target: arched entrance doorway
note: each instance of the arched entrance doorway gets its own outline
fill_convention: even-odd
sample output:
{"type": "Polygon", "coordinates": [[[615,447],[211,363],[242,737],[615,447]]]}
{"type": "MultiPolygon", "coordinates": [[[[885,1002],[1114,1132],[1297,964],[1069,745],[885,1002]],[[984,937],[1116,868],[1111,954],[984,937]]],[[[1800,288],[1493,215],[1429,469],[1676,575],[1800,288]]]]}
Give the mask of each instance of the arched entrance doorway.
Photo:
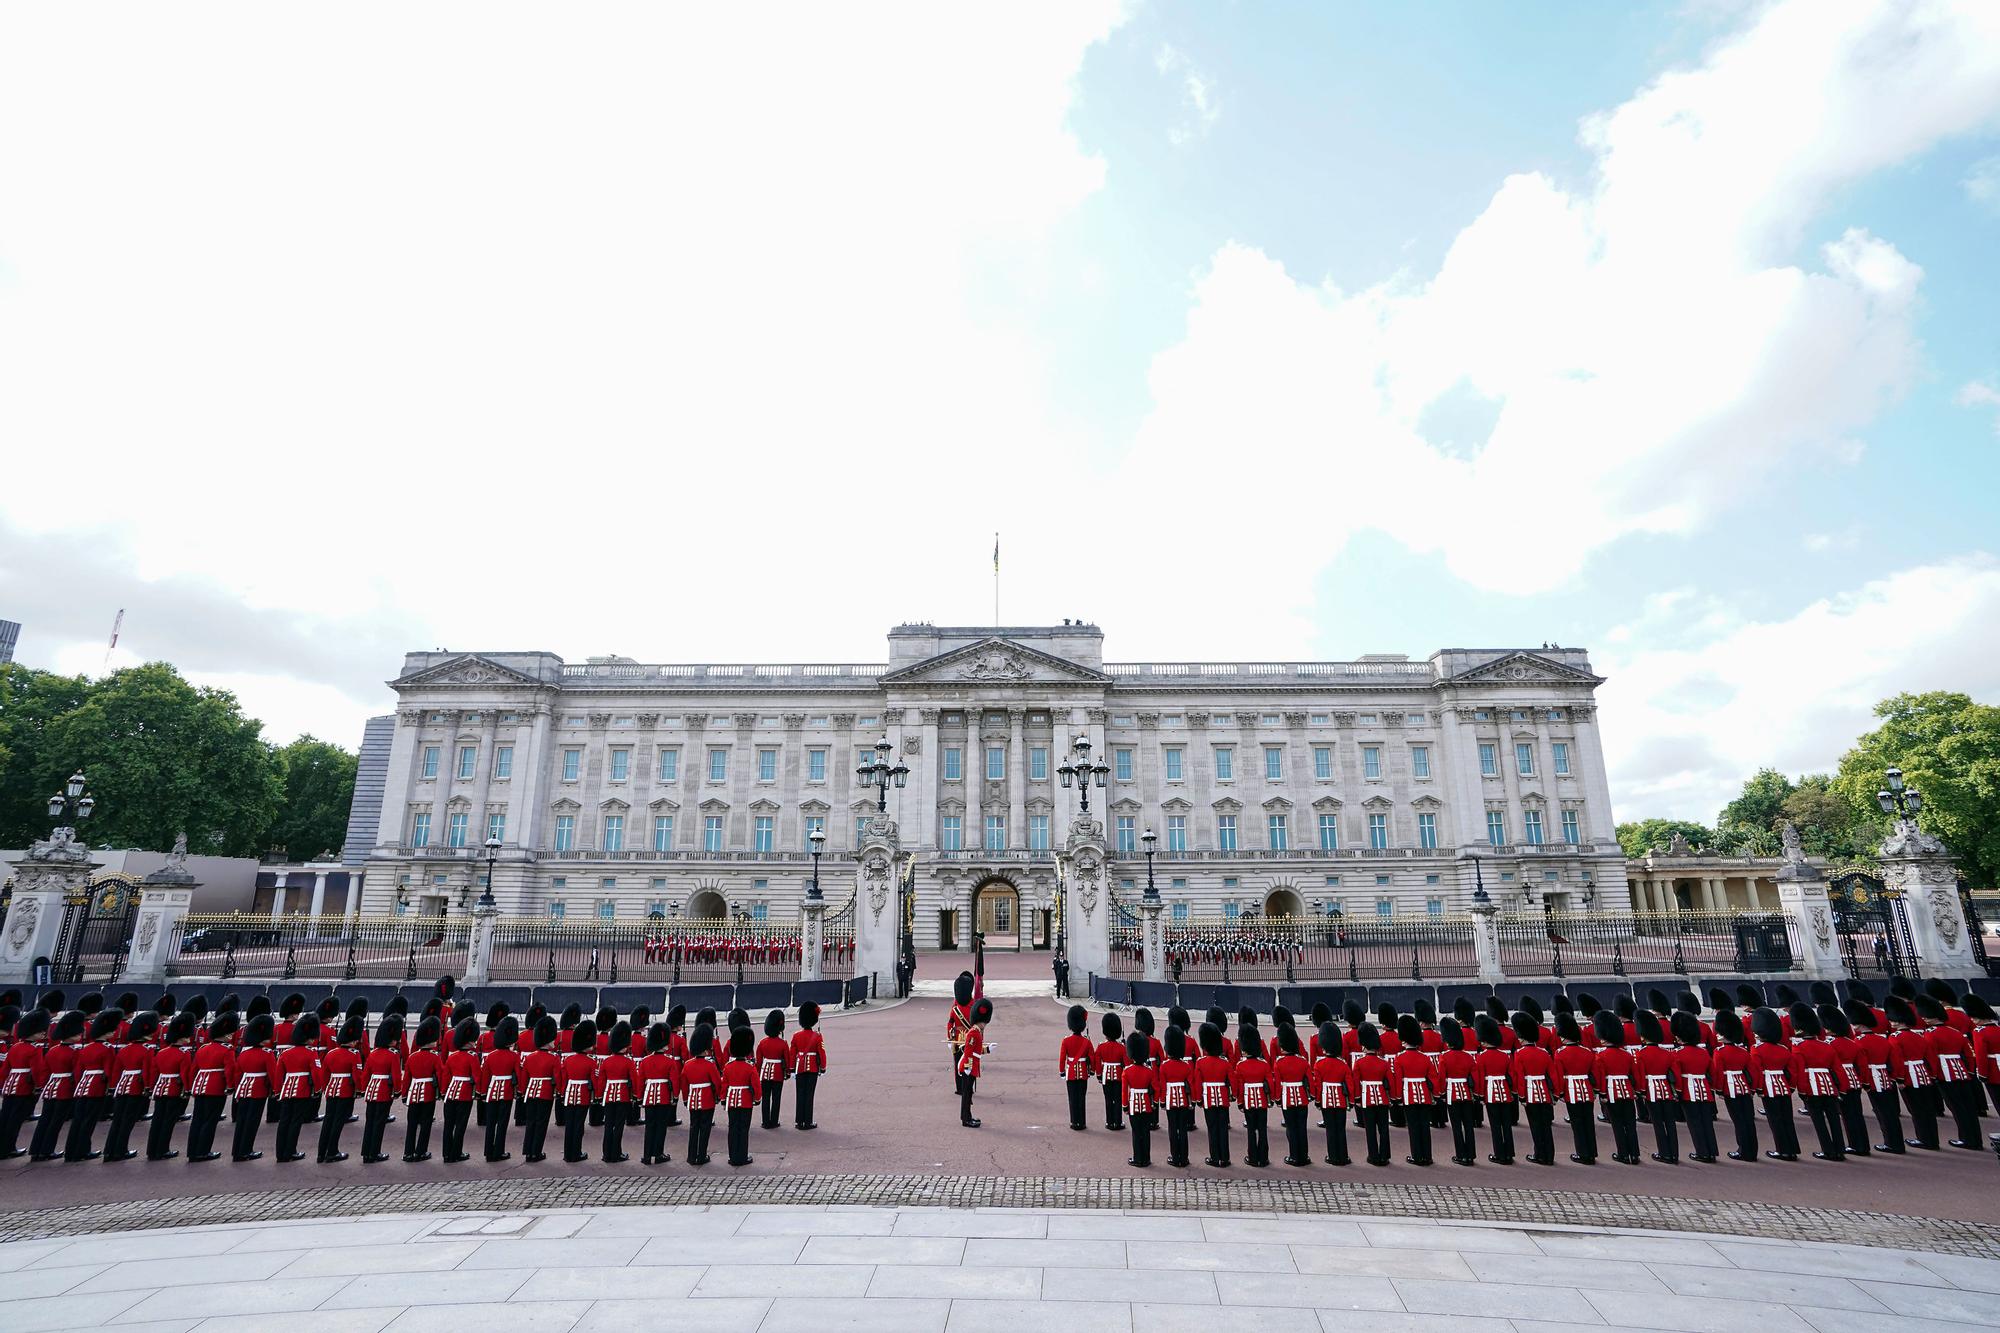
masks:
{"type": "Polygon", "coordinates": [[[1265,900],[1262,913],[1266,920],[1281,919],[1299,920],[1304,916],[1303,904],[1298,894],[1289,888],[1280,888],[1272,891],[1265,900]]]}
{"type": "Polygon", "coordinates": [[[712,890],[701,890],[690,896],[687,915],[692,919],[699,921],[711,920],[719,921],[727,917],[727,905],[725,899],[718,893],[712,890]]]}
{"type": "Polygon", "coordinates": [[[1018,951],[1021,947],[1021,906],[1019,893],[1015,886],[1005,880],[996,878],[985,882],[975,888],[972,895],[973,929],[985,935],[985,947],[989,950],[1018,951]]]}

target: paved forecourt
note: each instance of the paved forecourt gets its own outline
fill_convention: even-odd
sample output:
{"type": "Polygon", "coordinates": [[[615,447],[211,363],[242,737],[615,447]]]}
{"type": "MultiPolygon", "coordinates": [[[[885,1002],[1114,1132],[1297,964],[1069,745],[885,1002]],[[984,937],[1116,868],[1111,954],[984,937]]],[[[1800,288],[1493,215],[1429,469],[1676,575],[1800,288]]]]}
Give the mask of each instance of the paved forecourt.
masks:
{"type": "Polygon", "coordinates": [[[83,1327],[189,1330],[464,1328],[578,1330],[654,1327],[683,1320],[710,1333],[808,1333],[851,1327],[882,1333],[1024,1333],[1046,1328],[1134,1333],[1247,1325],[1268,1333],[1410,1330],[1498,1333],[1582,1327],[1792,1333],[1992,1327],[2000,1306],[2000,1260],[1806,1242],[1391,1219],[1033,1210],[815,1209],[716,1207],[429,1214],[234,1225],[0,1244],[0,1327],[16,1333],[83,1327]]]}

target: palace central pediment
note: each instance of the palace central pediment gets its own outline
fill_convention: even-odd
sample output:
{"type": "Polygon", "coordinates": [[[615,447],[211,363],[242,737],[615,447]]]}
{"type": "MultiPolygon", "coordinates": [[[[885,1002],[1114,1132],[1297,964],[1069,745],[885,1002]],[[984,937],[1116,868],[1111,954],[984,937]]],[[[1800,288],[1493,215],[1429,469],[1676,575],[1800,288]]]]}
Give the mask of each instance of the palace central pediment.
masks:
{"type": "Polygon", "coordinates": [[[1014,641],[995,636],[942,653],[879,677],[883,684],[895,686],[928,685],[957,687],[986,684],[1013,686],[1110,684],[1107,675],[1014,641]]]}

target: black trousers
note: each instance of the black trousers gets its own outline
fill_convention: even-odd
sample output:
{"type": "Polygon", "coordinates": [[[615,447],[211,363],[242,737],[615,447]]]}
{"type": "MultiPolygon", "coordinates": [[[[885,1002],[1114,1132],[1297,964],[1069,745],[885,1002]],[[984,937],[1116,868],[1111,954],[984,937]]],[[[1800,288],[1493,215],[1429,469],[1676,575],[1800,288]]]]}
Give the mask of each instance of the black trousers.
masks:
{"type": "Polygon", "coordinates": [[[551,1099],[543,1098],[524,1099],[517,1103],[517,1107],[523,1118],[523,1157],[534,1161],[545,1155],[545,1141],[554,1104],[551,1099]]]}
{"type": "Polygon", "coordinates": [[[1553,1131],[1554,1104],[1544,1102],[1530,1102],[1524,1104],[1523,1111],[1530,1135],[1530,1160],[1543,1165],[1553,1164],[1555,1151],[1553,1131]]]}
{"type": "Polygon", "coordinates": [[[1783,1159],[1797,1158],[1800,1150],[1796,1130],[1792,1097],[1788,1094],[1782,1097],[1762,1097],[1765,1116],[1770,1128],[1775,1150],[1783,1159]]]}
{"type": "Polygon", "coordinates": [[[1845,1155],[1844,1129],[1839,1096],[1807,1096],[1802,1097],[1822,1155],[1831,1160],[1843,1160],[1845,1155]]]}
{"type": "Polygon", "coordinates": [[[82,1161],[94,1156],[92,1140],[104,1109],[106,1098],[76,1098],[70,1120],[64,1155],[66,1161],[82,1161]]]}
{"type": "MultiPolygon", "coordinates": [[[[1901,1109],[1896,1091],[1892,1088],[1882,1091],[1868,1090],[1867,1095],[1883,1138],[1879,1145],[1885,1152],[1900,1155],[1906,1151],[1901,1109]]],[[[1866,1141],[1865,1131],[1862,1141],[1866,1141]]]]}
{"type": "Polygon", "coordinates": [[[243,1099],[236,1098],[232,1108],[233,1131],[232,1156],[237,1160],[243,1160],[256,1150],[256,1139],[265,1119],[267,1098],[243,1099]]]}
{"type": "Polygon", "coordinates": [[[44,1099],[40,1116],[31,1144],[31,1158],[45,1160],[55,1157],[62,1144],[62,1134],[73,1112],[73,1099],[44,1099]]]}
{"type": "Polygon", "coordinates": [[[629,1124],[630,1108],[627,1103],[613,1103],[605,1107],[603,1133],[601,1145],[601,1160],[614,1161],[624,1157],[623,1144],[624,1133],[629,1124]]]}
{"type": "Polygon", "coordinates": [[[961,1123],[968,1124],[973,1120],[972,1105],[976,1090],[976,1077],[961,1076],[959,1084],[961,1123]]]}
{"type": "Polygon", "coordinates": [[[431,1135],[437,1111],[437,1102],[423,1102],[407,1105],[407,1124],[405,1134],[405,1159],[428,1156],[431,1135]]]}
{"type": "Polygon", "coordinates": [[[1637,1123],[1637,1103],[1627,1100],[1606,1100],[1603,1104],[1606,1118],[1611,1127],[1614,1141],[1614,1157],[1629,1162],[1637,1162],[1639,1155],[1639,1145],[1637,1123]]]}
{"type": "Polygon", "coordinates": [[[1087,1079],[1066,1080],[1066,1089],[1071,1125],[1073,1129],[1082,1129],[1087,1127],[1087,1079]]]}
{"type": "Polygon", "coordinates": [[[583,1148],[584,1134],[589,1122],[589,1108],[583,1105],[566,1105],[563,1109],[563,1142],[564,1148],[563,1161],[572,1163],[588,1160],[583,1148]]]}
{"type": "Polygon", "coordinates": [[[1114,1131],[1124,1128],[1124,1123],[1121,1090],[1116,1082],[1107,1082],[1102,1085],[1102,1090],[1105,1109],[1106,1128],[1114,1131]]]}
{"type": "Polygon", "coordinates": [[[1336,1109],[1321,1107],[1321,1127],[1325,1135],[1327,1164],[1341,1166],[1351,1165],[1347,1142],[1347,1129],[1348,1113],[1345,1108],[1336,1109]]]}
{"type": "Polygon", "coordinates": [[[0,1156],[11,1157],[19,1153],[18,1139],[20,1128],[26,1121],[36,1099],[34,1094],[19,1094],[0,1098],[0,1156]]]}
{"type": "Polygon", "coordinates": [[[670,1100],[664,1105],[666,1125],[670,1128],[679,1126],[681,1122],[678,1102],[670,1100]]]}
{"type": "Polygon", "coordinates": [[[1684,1102],[1683,1111],[1689,1134],[1692,1155],[1698,1159],[1713,1160],[1719,1156],[1716,1132],[1716,1107],[1713,1100],[1684,1102]]]}
{"type": "Polygon", "coordinates": [[[362,1141],[362,1153],[365,1161],[372,1161],[383,1156],[382,1148],[392,1104],[387,1101],[370,1101],[365,1104],[362,1141]]]}
{"type": "Polygon", "coordinates": [[[1492,1145],[1492,1156],[1497,1163],[1511,1164],[1515,1159],[1514,1130],[1519,1118],[1519,1106],[1512,1102],[1489,1103],[1486,1107],[1486,1117],[1490,1130],[1492,1145]]]}
{"type": "Polygon", "coordinates": [[[1980,1092],[1980,1083],[1976,1080],[1968,1079],[1942,1084],[1943,1099],[1953,1118],[1956,1132],[1955,1137],[1959,1142],[1971,1147],[1983,1147],[1980,1137],[1980,1118],[1984,1100],[1980,1092]]]}
{"type": "Polygon", "coordinates": [[[1231,1165],[1229,1139],[1229,1118],[1227,1106],[1202,1108],[1208,1139],[1208,1165],[1226,1166],[1231,1165]]]}
{"type": "Polygon", "coordinates": [[[1911,1121],[1913,1136],[1920,1146],[1930,1149],[1939,1148],[1938,1118],[1940,1107],[1940,1098],[1935,1084],[1918,1087],[1905,1087],[1902,1091],[1903,1100],[1911,1121]]]}
{"type": "Polygon", "coordinates": [[[147,1137],[146,1153],[148,1160],[165,1160],[172,1151],[172,1138],[186,1104],[186,1097],[161,1097],[153,1104],[151,1120],[147,1137]]]}
{"type": "MultiPolygon", "coordinates": [[[[744,1165],[752,1160],[749,1149],[752,1108],[747,1107],[727,1108],[728,1121],[727,1132],[730,1165],[744,1165]]],[[[966,1079],[968,1089],[964,1100],[970,1102],[970,1084],[976,1080],[966,1079]]]]}
{"type": "Polygon", "coordinates": [[[659,1162],[669,1160],[666,1150],[666,1134],[671,1125],[668,1117],[672,1108],[672,1103],[661,1103],[644,1107],[643,1158],[649,1162],[659,1162]]]}
{"type": "Polygon", "coordinates": [[[1151,1167],[1150,1151],[1151,1134],[1147,1122],[1147,1117],[1142,1114],[1133,1114],[1130,1118],[1132,1145],[1131,1164],[1140,1167],[1151,1167]]]}
{"type": "Polygon", "coordinates": [[[1244,1108],[1243,1112],[1246,1132],[1246,1146],[1245,1151],[1247,1164],[1254,1167],[1265,1167],[1269,1165],[1268,1108],[1244,1108]]]}
{"type": "Polygon", "coordinates": [[[1573,1139],[1573,1155],[1580,1161],[1586,1164],[1594,1163],[1597,1158],[1597,1139],[1593,1102],[1570,1102],[1565,1104],[1573,1139]]]}
{"type": "Polygon", "coordinates": [[[710,1110],[690,1110],[688,1119],[689,1127],[689,1139],[686,1160],[692,1165],[704,1164],[709,1158],[709,1142],[715,1111],[710,1110]]]}
{"type": "Polygon", "coordinates": [[[286,1098],[278,1100],[278,1126],[275,1138],[275,1154],[281,1159],[288,1158],[298,1152],[298,1144],[303,1128],[309,1121],[312,1110],[311,1098],[286,1098]]]}
{"type": "Polygon", "coordinates": [[[1750,1094],[1723,1098],[1723,1104],[1730,1118],[1734,1133],[1736,1154],[1745,1161],[1755,1161],[1759,1154],[1759,1143],[1754,1103],[1750,1094]]]}
{"type": "Polygon", "coordinates": [[[1409,1150],[1408,1157],[1414,1165],[1431,1165],[1433,1161],[1431,1147],[1431,1114],[1428,1104],[1405,1108],[1405,1121],[1408,1132],[1409,1150]]]}
{"type": "Polygon", "coordinates": [[[1475,1118],[1478,1111],[1478,1103],[1471,1101],[1444,1103],[1452,1140],[1454,1160],[1465,1163],[1473,1162],[1476,1158],[1475,1118]]]}
{"type": "Polygon", "coordinates": [[[814,1106],[817,1084],[821,1075],[816,1072],[805,1072],[796,1075],[794,1123],[797,1128],[809,1128],[815,1125],[814,1106]]]}
{"type": "Polygon", "coordinates": [[[455,1161],[465,1156],[464,1141],[475,1105],[472,1101],[448,1101],[443,1104],[442,1155],[446,1161],[455,1161]]]}
{"type": "Polygon", "coordinates": [[[775,1129],[780,1127],[780,1117],[783,1088],[783,1081],[774,1079],[762,1084],[761,1097],[761,1127],[767,1129],[775,1129]]]}
{"type": "Polygon", "coordinates": [[[1650,1107],[1650,1122],[1652,1126],[1656,1155],[1667,1162],[1678,1162],[1680,1154],[1678,1127],[1681,1117],[1680,1103],[1665,1101],[1652,1101],[1644,1104],[1650,1107]]]}
{"type": "Polygon", "coordinates": [[[1308,1134],[1308,1112],[1305,1106],[1283,1108],[1281,1113],[1286,1139],[1286,1155],[1292,1165],[1309,1165],[1311,1161],[1308,1134]]]}
{"type": "Polygon", "coordinates": [[[113,1096],[110,1122],[105,1143],[105,1155],[107,1159],[120,1159],[130,1152],[130,1137],[132,1130],[143,1118],[148,1108],[150,1099],[145,1093],[113,1096]]]}
{"type": "Polygon", "coordinates": [[[1355,1114],[1364,1131],[1366,1146],[1366,1160],[1372,1165],[1380,1166],[1389,1164],[1392,1154],[1389,1108],[1385,1106],[1371,1106],[1357,1109],[1355,1114]]]}
{"type": "Polygon", "coordinates": [[[1189,1145],[1194,1122],[1193,1108],[1182,1107],[1170,1109],[1165,1112],[1170,1164],[1177,1167],[1189,1166],[1189,1145]]]}
{"type": "Polygon", "coordinates": [[[325,1101],[322,1116],[316,1156],[320,1162],[330,1161],[340,1153],[340,1141],[353,1108],[353,1098],[330,1098],[325,1101]]]}
{"type": "Polygon", "coordinates": [[[1850,1155],[1871,1156],[1871,1140],[1865,1117],[1863,1093],[1857,1088],[1840,1095],[1840,1111],[1846,1150],[1850,1155]]]}
{"type": "Polygon", "coordinates": [[[506,1101],[482,1103],[487,1113],[484,1129],[484,1156],[487,1161],[499,1161],[507,1155],[507,1137],[512,1116],[512,1106],[506,1101]]]}

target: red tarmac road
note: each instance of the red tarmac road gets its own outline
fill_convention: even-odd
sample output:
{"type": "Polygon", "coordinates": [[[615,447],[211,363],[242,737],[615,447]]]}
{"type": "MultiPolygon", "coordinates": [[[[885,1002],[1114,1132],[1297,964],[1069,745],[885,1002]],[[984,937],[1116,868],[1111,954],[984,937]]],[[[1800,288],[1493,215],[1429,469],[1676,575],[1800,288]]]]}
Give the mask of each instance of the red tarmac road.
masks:
{"type": "MultiPolygon", "coordinates": [[[[947,1000],[926,999],[829,1017],[823,1024],[832,1068],[821,1084],[817,1131],[791,1130],[789,1089],[782,1131],[753,1130],[754,1164],[740,1173],[936,1173],[1049,1177],[1128,1175],[1129,1131],[1105,1132],[1100,1097],[1093,1088],[1089,1133],[1070,1131],[1063,1088],[1053,1069],[1065,1010],[1045,997],[1000,999],[989,1035],[989,1055],[974,1108],[985,1128],[960,1128],[943,1031],[947,1000]]],[[[1298,1175],[1345,1182],[1459,1185],[1610,1192],[1857,1209],[2000,1224],[2000,1167],[1991,1153],[1956,1150],[1825,1163],[1815,1161],[1583,1167],[1568,1162],[1569,1130],[1558,1120],[1557,1167],[1450,1166],[1448,1133],[1433,1135],[1443,1165],[1424,1170],[1403,1164],[1404,1133],[1396,1131],[1397,1160],[1391,1167],[1233,1169],[1224,1174],[1196,1165],[1191,1173],[1267,1179],[1298,1175]]],[[[626,1133],[626,1165],[521,1164],[518,1129],[510,1136],[516,1159],[493,1167],[475,1157],[463,1165],[359,1165],[359,1124],[343,1139],[350,1161],[334,1166],[276,1164],[270,1155],[273,1127],[265,1126],[258,1143],[267,1155],[256,1163],[29,1163],[23,1158],[0,1165],[0,1197],[13,1209],[265,1189],[580,1173],[684,1172],[685,1127],[669,1140],[674,1163],[662,1168],[639,1167],[637,1130],[626,1133]]],[[[1046,953],[994,959],[989,975],[1040,979],[1048,974],[1046,953]]],[[[947,979],[965,959],[946,955],[925,958],[922,976],[947,979]]],[[[719,1129],[710,1177],[737,1174],[721,1162],[719,1129]]],[[[400,1154],[402,1121],[391,1127],[390,1151],[400,1154]]],[[[1240,1163],[1244,1143],[1238,1123],[1231,1146],[1240,1163]]],[[[1154,1161],[1165,1161],[1164,1133],[1155,1139],[1154,1161]]],[[[1314,1155],[1324,1156],[1323,1139],[1314,1125],[1314,1155]]],[[[1360,1134],[1350,1128],[1350,1150],[1359,1153],[1360,1134]]],[[[1608,1151],[1608,1127],[1600,1126],[1600,1151],[1608,1151]]],[[[1274,1131],[1274,1159],[1282,1154],[1282,1133],[1274,1131]]],[[[1641,1126],[1642,1147],[1651,1152],[1650,1131],[1641,1126]]],[[[599,1131],[585,1140],[594,1159],[599,1131]]],[[[1180,1174],[1155,1164],[1158,1175],[1180,1174]]]]}

